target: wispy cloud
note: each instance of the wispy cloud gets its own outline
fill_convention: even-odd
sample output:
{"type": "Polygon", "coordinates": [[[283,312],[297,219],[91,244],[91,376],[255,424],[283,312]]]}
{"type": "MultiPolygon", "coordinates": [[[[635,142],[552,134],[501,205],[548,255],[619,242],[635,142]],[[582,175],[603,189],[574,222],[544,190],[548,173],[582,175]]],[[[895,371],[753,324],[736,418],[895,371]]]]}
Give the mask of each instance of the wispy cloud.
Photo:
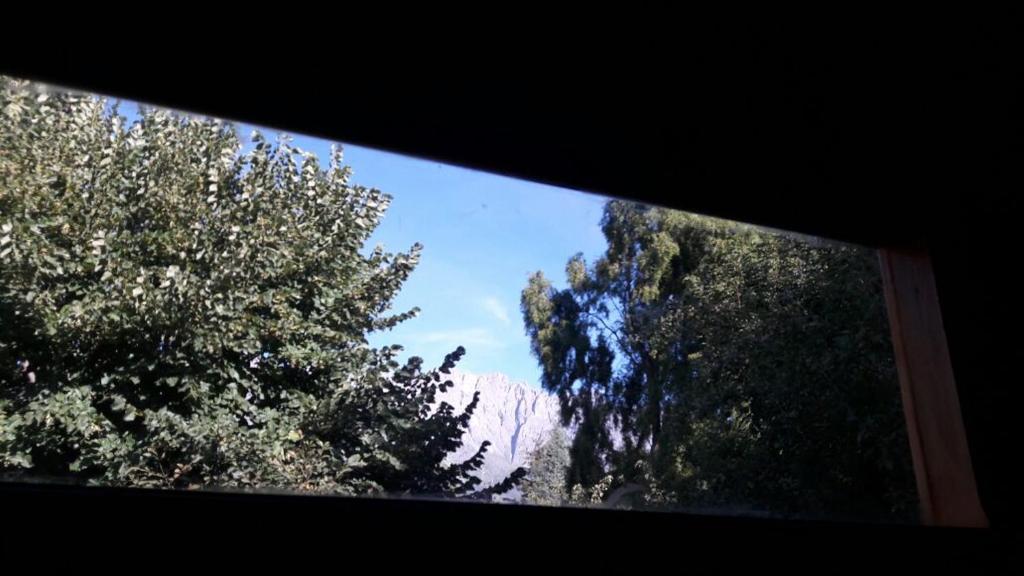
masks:
{"type": "Polygon", "coordinates": [[[507,308],[495,297],[487,297],[482,302],[484,309],[498,320],[505,324],[510,324],[511,322],[507,308]]]}
{"type": "Polygon", "coordinates": [[[493,349],[499,349],[504,347],[505,343],[493,335],[489,330],[482,328],[468,328],[462,329],[432,331],[412,334],[408,338],[414,344],[431,344],[453,349],[460,345],[468,348],[493,349]]]}

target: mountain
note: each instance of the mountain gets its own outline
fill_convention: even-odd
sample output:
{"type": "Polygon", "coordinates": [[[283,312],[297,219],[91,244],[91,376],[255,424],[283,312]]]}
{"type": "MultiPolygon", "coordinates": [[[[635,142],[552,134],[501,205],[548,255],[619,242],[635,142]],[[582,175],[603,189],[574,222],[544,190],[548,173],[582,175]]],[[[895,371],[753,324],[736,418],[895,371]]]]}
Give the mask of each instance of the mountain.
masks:
{"type": "MultiPolygon", "coordinates": [[[[463,437],[463,446],[448,458],[452,461],[465,460],[474,454],[484,440],[490,441],[483,467],[477,473],[484,487],[500,482],[518,467],[528,467],[530,454],[537,445],[547,439],[552,429],[559,425],[559,404],[557,398],[538,388],[523,382],[515,382],[499,373],[478,375],[452,369],[448,378],[454,384],[445,392],[438,395],[438,401],[444,401],[459,409],[463,408],[471,402],[475,392],[480,391],[480,401],[469,422],[469,430],[463,437]]],[[[509,495],[511,499],[517,499],[517,492],[509,495]]]]}

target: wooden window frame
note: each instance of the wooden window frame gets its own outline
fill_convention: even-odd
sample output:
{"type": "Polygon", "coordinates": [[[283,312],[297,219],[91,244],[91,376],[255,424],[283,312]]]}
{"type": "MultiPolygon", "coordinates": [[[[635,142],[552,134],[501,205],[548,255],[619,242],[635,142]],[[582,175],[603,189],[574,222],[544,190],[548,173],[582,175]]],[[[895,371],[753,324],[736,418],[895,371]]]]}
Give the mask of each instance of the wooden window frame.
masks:
{"type": "Polygon", "coordinates": [[[926,251],[919,249],[884,249],[879,250],[880,267],[895,357],[923,524],[941,526],[988,527],[988,521],[979,499],[937,292],[931,259],[926,251]]]}

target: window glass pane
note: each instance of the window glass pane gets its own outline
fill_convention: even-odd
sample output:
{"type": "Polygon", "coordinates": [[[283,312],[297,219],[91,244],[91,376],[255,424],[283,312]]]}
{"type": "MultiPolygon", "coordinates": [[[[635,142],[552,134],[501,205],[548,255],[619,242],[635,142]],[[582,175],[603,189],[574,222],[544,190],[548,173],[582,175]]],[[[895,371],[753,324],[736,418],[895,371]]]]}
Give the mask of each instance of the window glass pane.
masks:
{"type": "Polygon", "coordinates": [[[0,76],[0,473],[3,479],[164,488],[461,498],[513,503],[913,522],[917,504],[876,255],[868,249],[487,174],[393,154],[54,89],[0,76]]]}

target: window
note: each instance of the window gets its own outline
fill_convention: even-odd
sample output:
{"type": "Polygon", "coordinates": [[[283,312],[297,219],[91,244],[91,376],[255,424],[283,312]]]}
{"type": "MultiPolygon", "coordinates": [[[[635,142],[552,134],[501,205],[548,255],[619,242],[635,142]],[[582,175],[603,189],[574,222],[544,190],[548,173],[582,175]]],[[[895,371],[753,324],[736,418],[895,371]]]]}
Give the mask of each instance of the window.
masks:
{"type": "Polygon", "coordinates": [[[286,138],[247,126],[62,91],[3,77],[0,99],[0,469],[7,480],[56,481],[111,486],[457,498],[538,504],[903,522],[917,520],[918,496],[887,309],[884,279],[876,251],[622,200],[615,200],[300,136],[286,138]]]}

